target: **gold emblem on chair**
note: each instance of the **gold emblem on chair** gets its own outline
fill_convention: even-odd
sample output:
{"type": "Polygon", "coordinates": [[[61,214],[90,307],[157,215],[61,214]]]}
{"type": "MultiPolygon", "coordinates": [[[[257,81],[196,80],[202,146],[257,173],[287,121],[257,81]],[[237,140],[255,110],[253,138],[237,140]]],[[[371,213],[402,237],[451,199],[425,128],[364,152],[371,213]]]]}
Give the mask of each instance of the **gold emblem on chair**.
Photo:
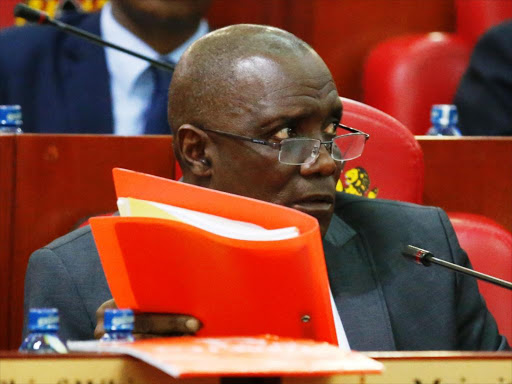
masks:
{"type": "Polygon", "coordinates": [[[370,190],[370,178],[367,172],[363,167],[358,167],[347,170],[338,181],[336,188],[337,191],[343,192],[360,196],[364,196],[370,198],[376,198],[378,193],[378,188],[374,188],[370,190]]]}

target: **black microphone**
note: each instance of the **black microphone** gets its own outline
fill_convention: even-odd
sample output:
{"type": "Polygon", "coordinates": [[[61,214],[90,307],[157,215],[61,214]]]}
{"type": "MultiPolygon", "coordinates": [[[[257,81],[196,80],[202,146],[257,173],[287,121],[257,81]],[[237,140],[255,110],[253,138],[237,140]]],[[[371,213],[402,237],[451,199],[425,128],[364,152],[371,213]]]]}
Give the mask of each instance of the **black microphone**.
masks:
{"type": "Polygon", "coordinates": [[[472,276],[474,277],[508,289],[512,291],[512,283],[477,271],[454,264],[438,258],[434,257],[432,253],[428,251],[411,245],[407,245],[402,250],[402,255],[408,258],[414,259],[417,263],[428,267],[433,263],[455,271],[461,273],[472,276]]]}
{"type": "Polygon", "coordinates": [[[42,11],[37,10],[26,5],[18,2],[14,9],[14,16],[22,18],[30,22],[41,24],[49,23],[51,19],[48,14],[42,11]]]}
{"type": "Polygon", "coordinates": [[[64,31],[75,35],[90,41],[101,46],[106,46],[120,51],[146,61],[157,68],[169,71],[173,71],[175,67],[174,65],[163,61],[155,60],[146,56],[117,45],[106,41],[102,39],[98,36],[55,19],[53,19],[46,13],[30,7],[19,2],[15,7],[13,16],[22,18],[30,22],[34,22],[43,25],[50,25],[64,31]]]}

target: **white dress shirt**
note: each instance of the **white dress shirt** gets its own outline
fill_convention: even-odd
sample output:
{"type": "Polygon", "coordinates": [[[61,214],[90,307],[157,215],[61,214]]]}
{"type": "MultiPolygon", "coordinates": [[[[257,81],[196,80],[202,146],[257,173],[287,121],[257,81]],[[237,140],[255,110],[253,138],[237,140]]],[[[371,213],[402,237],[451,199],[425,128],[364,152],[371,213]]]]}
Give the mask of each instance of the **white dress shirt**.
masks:
{"type": "Polygon", "coordinates": [[[344,328],[335,303],[333,297],[331,290],[330,293],[330,297],[333,315],[336,331],[338,344],[340,349],[344,350],[349,351],[350,349],[349,343],[345,333],[344,328]]]}
{"type": "MultiPolygon", "coordinates": [[[[110,76],[110,86],[112,99],[113,133],[119,135],[140,135],[144,133],[145,118],[144,113],[148,107],[154,87],[153,78],[148,70],[150,65],[145,61],[121,52],[111,48],[105,48],[107,68],[110,76]]],[[[138,37],[119,24],[113,16],[111,4],[107,2],[102,9],[100,19],[100,28],[102,37],[107,41],[117,44],[154,59],[163,57],[138,37]]],[[[202,19],[198,28],[192,36],[180,46],[164,57],[171,62],[176,63],[187,48],[196,40],[207,33],[209,29],[207,21],[202,19]]]]}

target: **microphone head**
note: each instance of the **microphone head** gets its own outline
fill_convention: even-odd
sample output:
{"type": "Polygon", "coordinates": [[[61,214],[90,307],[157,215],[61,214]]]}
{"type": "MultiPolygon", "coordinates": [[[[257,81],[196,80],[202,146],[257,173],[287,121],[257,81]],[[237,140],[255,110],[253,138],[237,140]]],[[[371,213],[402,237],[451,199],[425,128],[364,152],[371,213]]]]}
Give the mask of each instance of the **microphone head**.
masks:
{"type": "Polygon", "coordinates": [[[411,245],[407,245],[403,247],[401,252],[403,256],[412,259],[417,263],[426,266],[431,266],[430,257],[434,256],[428,251],[411,245]]]}
{"type": "Polygon", "coordinates": [[[40,24],[44,24],[49,23],[50,19],[49,15],[44,12],[38,10],[30,7],[22,3],[18,3],[14,9],[14,16],[17,17],[22,18],[28,21],[40,24]]]}

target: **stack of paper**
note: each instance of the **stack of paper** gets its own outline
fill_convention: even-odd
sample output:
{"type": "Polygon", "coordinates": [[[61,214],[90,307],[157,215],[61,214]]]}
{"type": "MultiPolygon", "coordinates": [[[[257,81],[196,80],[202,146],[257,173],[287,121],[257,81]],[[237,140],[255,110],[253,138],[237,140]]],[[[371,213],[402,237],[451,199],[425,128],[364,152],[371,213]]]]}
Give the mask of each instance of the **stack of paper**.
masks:
{"type": "Polygon", "coordinates": [[[182,222],[187,224],[224,237],[235,239],[253,241],[272,241],[288,239],[299,236],[299,232],[297,227],[291,227],[269,230],[255,224],[231,219],[165,204],[139,199],[120,197],[117,202],[121,216],[126,217],[147,217],[158,218],[182,222]]]}

